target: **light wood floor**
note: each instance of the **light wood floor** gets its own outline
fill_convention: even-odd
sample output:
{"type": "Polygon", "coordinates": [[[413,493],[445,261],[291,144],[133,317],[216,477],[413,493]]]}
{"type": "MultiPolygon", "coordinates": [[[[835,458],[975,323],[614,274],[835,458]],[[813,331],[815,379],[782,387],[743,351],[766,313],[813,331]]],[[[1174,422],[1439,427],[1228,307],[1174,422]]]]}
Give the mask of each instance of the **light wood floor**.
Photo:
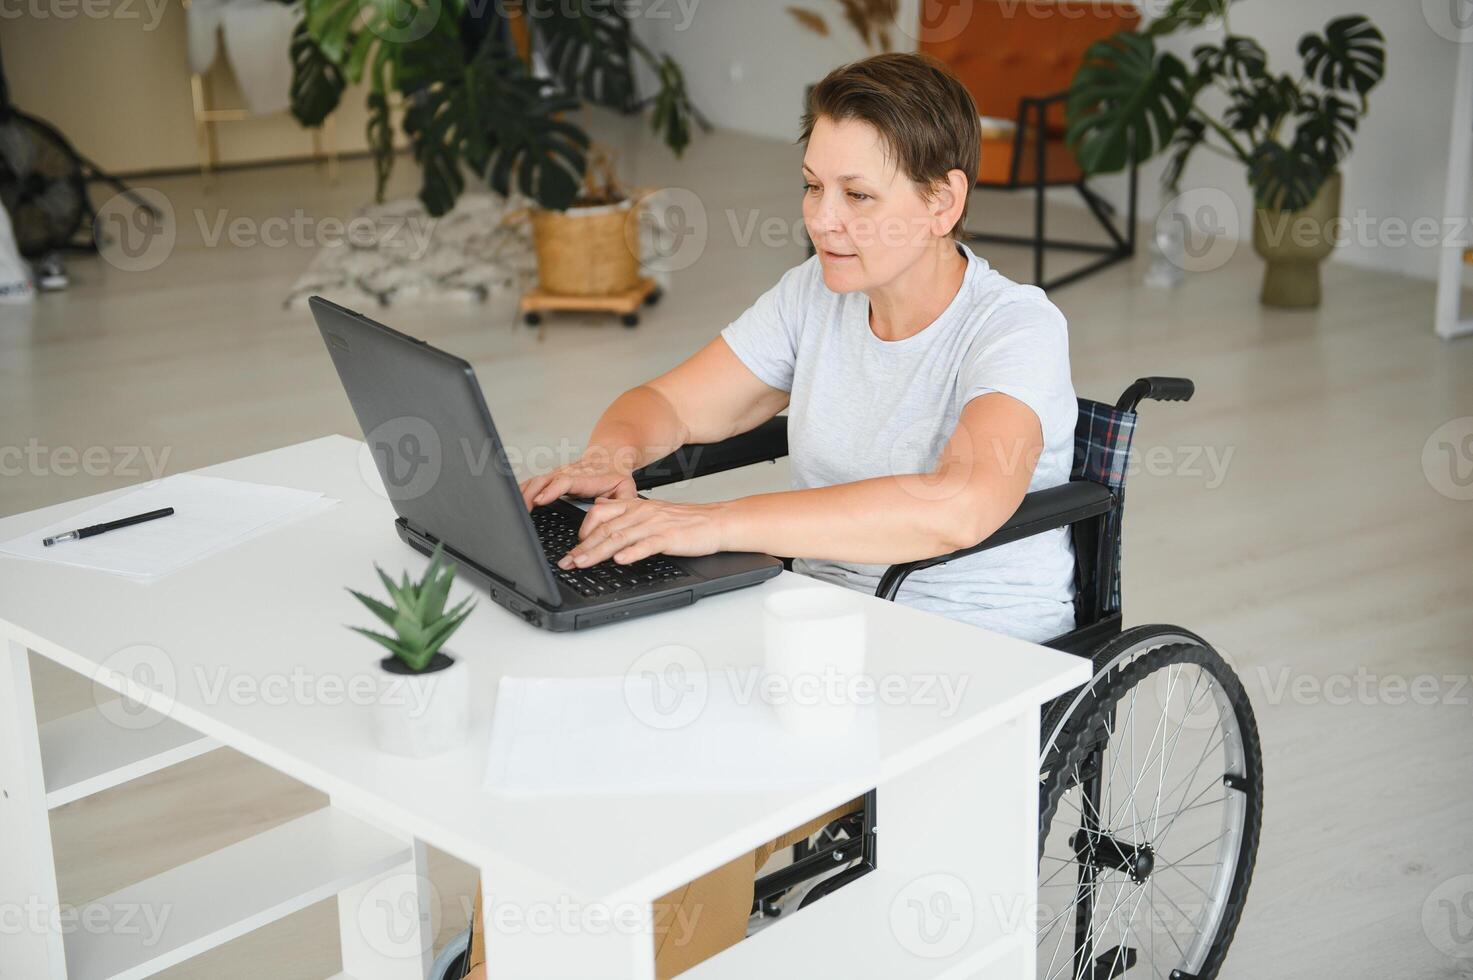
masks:
{"type": "MultiPolygon", "coordinates": [[[[1467,678],[1473,670],[1473,504],[1438,494],[1422,468],[1424,442],[1449,419],[1473,426],[1473,340],[1448,345],[1431,335],[1431,284],[1330,265],[1324,309],[1308,314],[1267,313],[1255,303],[1260,266],[1245,246],[1226,267],[1168,293],[1139,286],[1141,268],[1118,269],[1054,296],[1069,317],[1078,392],[1109,399],[1140,374],[1188,374],[1199,387],[1191,404],[1148,404],[1137,441],[1148,466],[1132,478],[1126,538],[1127,621],[1173,621],[1206,635],[1237,663],[1259,713],[1267,767],[1266,828],[1251,899],[1225,978],[1473,978],[1473,959],[1448,959],[1423,934],[1423,902],[1445,880],[1473,872],[1473,688],[1439,680],[1439,705],[1400,704],[1391,696],[1344,704],[1292,694],[1346,676],[1467,678]]],[[[350,161],[336,187],[309,165],[225,173],[208,192],[195,176],[146,181],[168,195],[180,224],[179,244],[157,270],[128,274],[92,258],[73,262],[74,287],[24,310],[0,309],[0,446],[40,446],[45,464],[0,479],[0,513],[9,514],[139,481],[147,472],[61,475],[57,447],[103,447],[113,458],[145,446],[175,472],[333,432],[359,434],[308,314],[282,311],[281,297],[311,256],[310,248],[206,246],[202,232],[219,219],[347,215],[371,193],[369,169],[350,161]]],[[[694,352],[804,255],[799,245],[738,244],[749,217],[797,219],[799,151],[786,144],[721,133],[702,138],[679,163],[628,123],[599,122],[635,183],[686,186],[700,195],[710,219],[706,249],[634,332],[599,317],[551,317],[543,338],[516,323],[508,300],[479,307],[440,303],[395,308],[376,315],[473,361],[507,441],[529,453],[579,443],[610,398],[694,352]]],[[[224,750],[53,813],[64,901],[82,901],[323,804],[320,795],[235,753],[224,750]]],[[[334,908],[329,901],[167,973],[172,978],[307,980],[337,970],[334,908]]],[[[438,854],[431,867],[443,904],[442,937],[462,926],[474,875],[438,854]]],[[[45,719],[86,705],[92,694],[64,672],[37,662],[40,711],[45,719]]],[[[690,499],[782,487],[787,469],[777,464],[681,490],[690,499]]],[[[1028,210],[1022,199],[978,194],[971,223],[1023,229],[1028,210]]],[[[984,252],[1009,274],[1028,275],[1022,252],[984,252]]],[[[392,192],[413,193],[413,176],[402,161],[392,192]]]]}

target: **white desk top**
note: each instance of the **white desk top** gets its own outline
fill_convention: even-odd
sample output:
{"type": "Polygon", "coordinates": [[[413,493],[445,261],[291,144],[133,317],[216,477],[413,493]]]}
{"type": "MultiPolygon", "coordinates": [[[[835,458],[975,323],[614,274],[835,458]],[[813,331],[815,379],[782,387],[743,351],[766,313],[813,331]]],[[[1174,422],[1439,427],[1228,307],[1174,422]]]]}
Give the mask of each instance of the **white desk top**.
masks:
{"type": "MultiPolygon", "coordinates": [[[[149,585],[71,567],[0,557],[0,630],[42,655],[127,694],[135,682],[99,666],[120,649],[145,643],[165,652],[171,670],[146,698],[149,706],[478,867],[494,881],[499,869],[547,882],[592,902],[650,900],[872,787],[873,781],[854,778],[730,795],[680,795],[562,800],[510,800],[483,793],[491,710],[500,676],[619,676],[643,653],[669,643],[692,647],[712,670],[761,664],[764,595],[789,586],[826,587],[787,573],[761,586],[701,600],[690,607],[576,634],[553,634],[531,627],[484,596],[448,647],[471,665],[476,706],[471,737],[464,749],[426,762],[389,757],[374,748],[368,707],[320,681],[377,674],[380,649],[343,625],[371,625],[371,618],[344,587],[380,592],[372,564],[419,574],[426,562],[394,534],[392,505],[360,476],[359,441],[331,436],[200,470],[206,474],[320,491],[341,501],[337,508],[247,542],[149,585]],[[220,680],[244,676],[250,680],[307,678],[315,695],[305,698],[215,696],[220,680]]],[[[949,716],[935,704],[876,705],[880,774],[888,778],[1089,679],[1085,660],[882,600],[870,599],[868,673],[967,679],[958,710],[949,716]]],[[[0,541],[88,508],[108,494],[0,519],[0,541]]],[[[471,589],[458,581],[452,599],[471,589]]]]}

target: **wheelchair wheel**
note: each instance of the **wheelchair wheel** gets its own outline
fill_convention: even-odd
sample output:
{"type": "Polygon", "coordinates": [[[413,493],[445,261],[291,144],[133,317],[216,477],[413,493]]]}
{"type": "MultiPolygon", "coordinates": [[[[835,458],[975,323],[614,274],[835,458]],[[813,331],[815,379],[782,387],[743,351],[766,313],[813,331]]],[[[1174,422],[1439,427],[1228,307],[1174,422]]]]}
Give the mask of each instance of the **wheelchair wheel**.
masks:
{"type": "Polygon", "coordinates": [[[1210,980],[1218,974],[1241,915],[1256,858],[1262,819],[1262,766],[1256,721],[1241,682],[1225,661],[1199,637],[1173,627],[1140,627],[1121,635],[1096,658],[1097,675],[1083,688],[1048,711],[1040,783],[1038,980],[1099,980],[1123,976],[1172,980],[1210,980]]]}

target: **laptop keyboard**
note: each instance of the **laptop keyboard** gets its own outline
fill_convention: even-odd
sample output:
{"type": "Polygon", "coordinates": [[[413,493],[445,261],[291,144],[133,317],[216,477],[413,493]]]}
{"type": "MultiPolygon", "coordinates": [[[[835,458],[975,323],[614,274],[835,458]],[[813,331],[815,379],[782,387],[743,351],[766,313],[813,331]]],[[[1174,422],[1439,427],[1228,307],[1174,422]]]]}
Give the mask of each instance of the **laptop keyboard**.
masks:
{"type": "Polygon", "coordinates": [[[569,515],[553,509],[538,509],[531,514],[533,524],[541,541],[547,563],[555,577],[581,596],[590,598],[614,595],[687,577],[688,573],[667,557],[656,555],[625,565],[620,565],[609,559],[592,566],[565,570],[557,566],[557,562],[578,543],[579,523],[569,515]]]}

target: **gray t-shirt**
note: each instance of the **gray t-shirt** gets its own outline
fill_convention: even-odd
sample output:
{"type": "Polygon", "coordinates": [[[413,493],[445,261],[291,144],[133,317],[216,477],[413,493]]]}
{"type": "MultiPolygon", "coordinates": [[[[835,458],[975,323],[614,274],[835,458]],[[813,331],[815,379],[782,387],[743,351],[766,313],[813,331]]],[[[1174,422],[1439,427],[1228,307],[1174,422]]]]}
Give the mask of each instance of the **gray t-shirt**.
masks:
{"type": "MultiPolygon", "coordinates": [[[[835,293],[824,284],[817,256],[792,269],[721,333],[735,354],[762,382],[790,393],[789,439],[793,487],[803,489],[853,482],[881,476],[932,471],[966,403],[990,391],[1007,394],[1033,409],[1040,421],[1044,447],[1029,488],[1036,492],[1069,480],[1077,405],[1070,376],[1066,320],[1041,290],[1009,281],[960,243],[958,247],[969,262],[960,291],[939,318],[919,333],[894,343],[880,340],[869,326],[869,300],[863,292],[835,293]]],[[[898,595],[900,602],[1002,633],[1040,642],[1073,629],[1073,553],[1067,530],[1051,531],[909,576],[898,595]]],[[[794,570],[872,594],[886,566],[799,559],[794,570]]]]}

